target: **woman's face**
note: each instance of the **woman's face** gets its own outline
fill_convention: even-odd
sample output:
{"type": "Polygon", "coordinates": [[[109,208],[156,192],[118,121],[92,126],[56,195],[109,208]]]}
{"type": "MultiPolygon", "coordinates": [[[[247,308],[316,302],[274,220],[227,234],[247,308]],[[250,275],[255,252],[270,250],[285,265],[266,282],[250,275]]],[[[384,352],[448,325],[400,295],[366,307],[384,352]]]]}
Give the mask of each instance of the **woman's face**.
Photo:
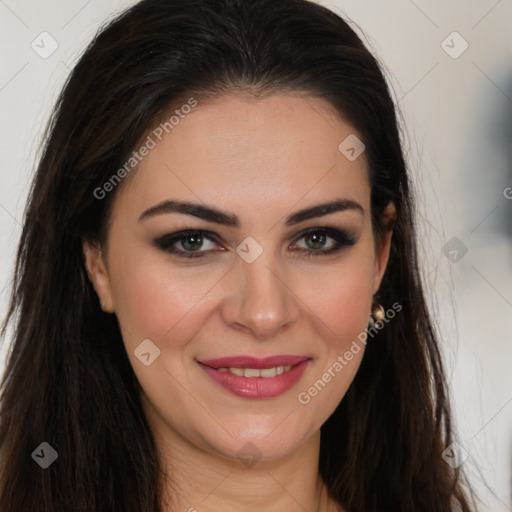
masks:
{"type": "Polygon", "coordinates": [[[142,401],[154,430],[164,438],[171,435],[219,457],[235,458],[252,450],[265,460],[276,459],[291,453],[318,431],[346,393],[365,351],[358,337],[366,329],[372,301],[384,271],[389,250],[389,234],[383,246],[375,247],[370,217],[370,190],[363,153],[359,157],[355,130],[336,115],[324,100],[283,93],[260,99],[230,93],[195,108],[167,133],[147,154],[119,190],[114,203],[107,244],[101,252],[85,243],[88,272],[101,299],[117,316],[130,361],[143,390],[142,401]],[[170,202],[195,204],[185,213],[177,211],[170,202]],[[187,236],[172,237],[183,230],[198,231],[187,236]],[[321,207],[335,202],[338,208],[321,207]]]}

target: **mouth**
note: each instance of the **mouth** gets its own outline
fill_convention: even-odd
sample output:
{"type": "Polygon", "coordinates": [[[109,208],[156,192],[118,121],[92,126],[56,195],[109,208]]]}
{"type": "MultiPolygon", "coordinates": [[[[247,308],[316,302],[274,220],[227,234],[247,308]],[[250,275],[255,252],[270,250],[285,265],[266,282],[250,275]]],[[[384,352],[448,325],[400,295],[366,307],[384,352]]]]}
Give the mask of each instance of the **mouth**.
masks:
{"type": "Polygon", "coordinates": [[[198,361],[200,363],[215,369],[228,368],[266,369],[289,366],[294,366],[306,360],[311,359],[311,356],[280,355],[263,358],[257,358],[249,356],[237,356],[198,361]]]}
{"type": "Polygon", "coordinates": [[[247,398],[272,398],[280,395],[292,388],[300,379],[312,358],[308,356],[274,356],[262,359],[244,356],[231,357],[209,360],[197,361],[200,366],[213,381],[237,396],[247,398]]]}
{"type": "Polygon", "coordinates": [[[248,368],[226,367],[217,368],[216,370],[220,372],[225,372],[229,371],[231,374],[251,378],[259,377],[268,378],[272,378],[276,376],[276,375],[280,375],[291,370],[292,366],[290,364],[285,366],[279,366],[268,368],[262,369],[248,368]]]}

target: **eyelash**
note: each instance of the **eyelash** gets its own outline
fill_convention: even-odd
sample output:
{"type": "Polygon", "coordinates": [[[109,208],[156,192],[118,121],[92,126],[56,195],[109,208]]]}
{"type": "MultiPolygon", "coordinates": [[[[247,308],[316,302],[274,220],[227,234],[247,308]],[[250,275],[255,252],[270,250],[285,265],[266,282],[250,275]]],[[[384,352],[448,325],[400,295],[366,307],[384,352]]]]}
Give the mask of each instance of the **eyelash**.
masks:
{"type": "MultiPolygon", "coordinates": [[[[220,245],[215,235],[211,232],[200,230],[189,229],[166,235],[153,241],[162,250],[170,253],[184,259],[201,258],[211,251],[185,251],[173,247],[175,243],[185,239],[189,236],[200,234],[204,238],[212,242],[220,245]]],[[[313,250],[298,248],[301,252],[306,252],[308,259],[311,255],[318,256],[326,256],[337,252],[347,246],[351,246],[355,244],[356,240],[354,236],[347,232],[331,228],[310,228],[300,234],[296,241],[297,241],[309,235],[315,234],[326,235],[335,240],[337,245],[328,249],[313,250]]]]}

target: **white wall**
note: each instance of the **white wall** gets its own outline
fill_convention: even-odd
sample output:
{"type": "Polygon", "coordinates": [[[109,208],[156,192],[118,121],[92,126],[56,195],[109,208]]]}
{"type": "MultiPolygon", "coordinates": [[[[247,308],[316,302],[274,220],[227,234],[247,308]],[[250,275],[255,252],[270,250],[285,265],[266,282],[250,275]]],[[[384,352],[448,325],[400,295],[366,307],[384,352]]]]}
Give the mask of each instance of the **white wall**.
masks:
{"type": "MultiPolygon", "coordinates": [[[[420,194],[420,245],[431,302],[439,317],[461,443],[469,456],[464,463],[483,500],[482,511],[496,512],[511,511],[512,415],[512,322],[512,259],[510,238],[512,231],[512,198],[512,161],[512,47],[508,35],[512,20],[511,0],[454,0],[450,2],[418,0],[342,0],[321,3],[350,17],[366,33],[367,41],[386,67],[405,120],[408,157],[420,194]],[[461,257],[463,245],[468,249],[458,262],[448,260],[442,249],[453,236],[458,239],[444,251],[454,259],[461,257]],[[464,48],[466,40],[468,47],[459,57],[452,58],[464,48]],[[462,37],[450,36],[456,30],[462,37]]],[[[0,69],[0,103],[2,118],[0,189],[0,318],[5,314],[17,240],[35,153],[43,124],[63,82],[80,51],[104,19],[133,2],[118,0],[5,0],[0,3],[0,45],[3,65],[0,69]],[[30,46],[34,39],[41,53],[51,48],[51,40],[38,37],[45,30],[59,43],[55,52],[44,60],[30,46]]],[[[5,357],[9,337],[2,350],[5,357]]]]}

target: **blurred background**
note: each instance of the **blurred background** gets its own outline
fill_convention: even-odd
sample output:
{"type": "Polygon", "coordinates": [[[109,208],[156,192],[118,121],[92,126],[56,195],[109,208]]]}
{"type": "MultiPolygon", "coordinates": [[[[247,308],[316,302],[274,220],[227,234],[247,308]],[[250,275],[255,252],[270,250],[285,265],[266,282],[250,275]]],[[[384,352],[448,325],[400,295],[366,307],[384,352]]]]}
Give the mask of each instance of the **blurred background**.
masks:
{"type": "MultiPolygon", "coordinates": [[[[456,462],[463,465],[480,497],[482,512],[512,512],[512,60],[510,29],[512,25],[512,0],[387,0],[341,0],[319,2],[346,18],[382,64],[401,115],[404,147],[417,192],[419,242],[425,284],[439,327],[455,413],[457,433],[456,462]]],[[[0,190],[0,319],[6,315],[15,255],[35,158],[45,122],[68,73],[99,26],[117,12],[136,2],[117,0],[0,0],[0,107],[2,112],[0,190]]],[[[0,375],[9,349],[9,331],[0,351],[0,375]]]]}

